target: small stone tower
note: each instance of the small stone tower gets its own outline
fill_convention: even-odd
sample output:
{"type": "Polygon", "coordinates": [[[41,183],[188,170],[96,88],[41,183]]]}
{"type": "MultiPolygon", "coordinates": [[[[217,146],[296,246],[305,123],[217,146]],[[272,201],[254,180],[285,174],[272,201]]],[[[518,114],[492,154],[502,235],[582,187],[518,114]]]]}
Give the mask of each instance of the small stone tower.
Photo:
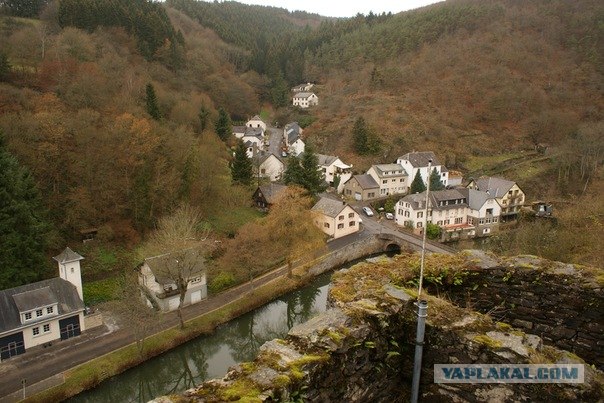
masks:
{"type": "Polygon", "coordinates": [[[59,277],[71,283],[75,286],[80,297],[83,302],[83,292],[81,276],[80,261],[84,259],[82,256],[72,250],[66,246],[65,250],[53,258],[58,262],[59,270],[59,277]]]}

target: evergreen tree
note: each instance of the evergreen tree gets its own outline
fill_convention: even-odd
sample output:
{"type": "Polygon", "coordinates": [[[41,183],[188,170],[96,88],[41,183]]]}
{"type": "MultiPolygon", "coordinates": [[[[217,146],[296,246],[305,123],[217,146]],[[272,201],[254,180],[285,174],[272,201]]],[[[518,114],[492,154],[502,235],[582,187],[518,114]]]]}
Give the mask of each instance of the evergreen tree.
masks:
{"type": "Polygon", "coordinates": [[[302,168],[300,164],[300,159],[296,156],[291,155],[288,159],[287,163],[287,167],[285,171],[283,176],[284,178],[284,182],[289,185],[297,185],[301,184],[302,180],[302,168]]]}
{"type": "Polygon", "coordinates": [[[435,167],[432,171],[429,178],[430,182],[430,189],[431,191],[442,190],[445,188],[443,184],[440,180],[440,176],[435,167]]]}
{"type": "Polygon", "coordinates": [[[300,185],[309,191],[310,195],[315,195],[323,191],[327,188],[327,184],[325,181],[323,173],[318,169],[318,158],[311,148],[307,146],[301,158],[302,176],[300,185]]]}
{"type": "Polygon", "coordinates": [[[420,171],[418,170],[412,182],[410,192],[411,194],[420,193],[424,192],[426,190],[426,186],[420,175],[420,171]]]}
{"type": "Polygon", "coordinates": [[[367,145],[367,129],[365,121],[363,117],[358,117],[355,122],[353,128],[353,145],[355,150],[358,154],[363,155],[368,152],[367,145]]]}
{"type": "Polygon", "coordinates": [[[236,147],[235,152],[234,158],[230,166],[231,170],[232,181],[239,184],[244,185],[251,185],[253,178],[253,168],[251,160],[247,155],[246,151],[246,147],[243,141],[239,140],[236,147]]]}
{"type": "Polygon", "coordinates": [[[367,125],[363,117],[358,117],[355,122],[353,128],[353,146],[356,152],[360,155],[364,155],[377,153],[379,151],[380,145],[379,141],[375,135],[371,131],[367,125]]]}
{"type": "Polygon", "coordinates": [[[50,228],[45,219],[46,212],[43,207],[33,179],[28,170],[20,166],[16,159],[5,149],[1,132],[0,135],[0,268],[0,289],[13,287],[39,280],[44,272],[46,239],[50,228]]]}
{"type": "Polygon", "coordinates": [[[280,74],[279,74],[272,84],[271,93],[271,97],[274,105],[278,107],[283,107],[288,105],[289,101],[289,90],[286,82],[280,74]]]}
{"type": "Polygon", "coordinates": [[[152,118],[156,120],[161,120],[161,113],[160,113],[154,88],[152,84],[148,83],[146,87],[146,103],[147,111],[152,118]]]}
{"type": "Polygon", "coordinates": [[[206,105],[202,105],[198,114],[200,126],[200,132],[202,132],[207,128],[208,124],[208,120],[210,112],[209,111],[205,106],[206,105]]]}
{"type": "Polygon", "coordinates": [[[221,140],[226,141],[229,137],[232,132],[231,123],[230,118],[226,111],[221,107],[219,110],[219,115],[217,120],[215,124],[215,130],[217,134],[221,140]]]}
{"type": "Polygon", "coordinates": [[[7,56],[4,52],[0,52],[0,82],[3,81],[7,81],[9,77],[11,71],[11,67],[7,56]]]}

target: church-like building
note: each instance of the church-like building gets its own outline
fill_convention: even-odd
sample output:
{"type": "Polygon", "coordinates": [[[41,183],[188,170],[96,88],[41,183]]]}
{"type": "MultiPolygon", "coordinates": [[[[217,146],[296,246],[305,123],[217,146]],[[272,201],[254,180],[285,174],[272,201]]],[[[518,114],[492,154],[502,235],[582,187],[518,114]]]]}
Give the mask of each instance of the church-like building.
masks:
{"type": "Polygon", "coordinates": [[[84,307],[80,262],[84,258],[68,247],[64,251],[53,259],[57,261],[59,269],[59,277],[0,291],[0,362],[13,356],[24,353],[27,349],[40,345],[45,345],[57,340],[64,340],[80,335],[84,328],[84,307]]]}

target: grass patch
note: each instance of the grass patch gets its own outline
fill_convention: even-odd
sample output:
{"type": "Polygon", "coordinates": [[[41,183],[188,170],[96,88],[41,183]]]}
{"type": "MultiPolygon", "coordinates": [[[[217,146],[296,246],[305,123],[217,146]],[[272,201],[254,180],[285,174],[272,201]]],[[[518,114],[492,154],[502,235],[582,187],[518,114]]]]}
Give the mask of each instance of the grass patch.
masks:
{"type": "Polygon", "coordinates": [[[469,156],[467,160],[464,163],[464,165],[468,171],[472,172],[477,171],[484,171],[488,170],[501,163],[511,159],[517,158],[524,157],[524,153],[514,152],[510,152],[497,155],[481,156],[469,156]]]}
{"type": "Polygon", "coordinates": [[[209,218],[209,221],[215,231],[228,236],[234,235],[240,227],[246,223],[262,217],[264,215],[256,209],[251,207],[233,207],[221,213],[213,215],[209,218]]]}
{"type": "Polygon", "coordinates": [[[122,286],[122,279],[119,277],[115,277],[91,282],[83,282],[83,288],[84,302],[86,306],[94,305],[97,304],[115,299],[116,290],[119,290],[122,286]]]}

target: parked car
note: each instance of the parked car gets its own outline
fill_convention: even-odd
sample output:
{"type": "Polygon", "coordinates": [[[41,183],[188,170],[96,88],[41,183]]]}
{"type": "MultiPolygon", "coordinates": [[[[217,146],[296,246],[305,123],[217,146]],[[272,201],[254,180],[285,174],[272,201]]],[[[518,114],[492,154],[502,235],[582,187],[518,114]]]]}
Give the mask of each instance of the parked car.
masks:
{"type": "Polygon", "coordinates": [[[362,209],[365,214],[369,217],[373,216],[374,214],[370,207],[363,207],[362,209]]]}
{"type": "Polygon", "coordinates": [[[385,215],[386,219],[391,220],[395,219],[394,218],[394,214],[393,214],[389,212],[388,211],[385,215]]]}

